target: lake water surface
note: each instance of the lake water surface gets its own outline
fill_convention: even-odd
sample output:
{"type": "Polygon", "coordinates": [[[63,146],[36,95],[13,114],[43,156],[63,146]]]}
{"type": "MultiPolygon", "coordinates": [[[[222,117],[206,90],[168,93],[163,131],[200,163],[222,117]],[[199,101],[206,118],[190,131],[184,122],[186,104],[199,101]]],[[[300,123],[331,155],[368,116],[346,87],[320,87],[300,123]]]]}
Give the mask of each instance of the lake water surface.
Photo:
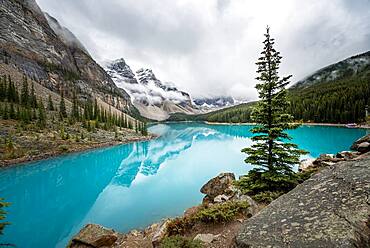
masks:
{"type": "MultiPolygon", "coordinates": [[[[135,143],[68,155],[6,169],[0,170],[0,196],[13,204],[6,209],[9,213],[6,219],[12,223],[6,227],[4,235],[0,237],[0,243],[11,243],[23,248],[32,247],[64,247],[73,235],[87,223],[97,223],[124,232],[134,228],[142,228],[163,218],[181,215],[186,208],[200,203],[203,197],[199,190],[204,183],[221,172],[234,172],[237,176],[245,173],[252,167],[243,162],[245,155],[239,151],[250,144],[250,125],[210,125],[199,123],[180,123],[178,124],[160,124],[150,127],[148,131],[161,135],[157,140],[135,143]]],[[[319,126],[304,126],[290,132],[294,142],[311,153],[307,156],[317,157],[320,153],[334,153],[344,150],[348,150],[353,141],[366,134],[366,130],[319,126]]]]}

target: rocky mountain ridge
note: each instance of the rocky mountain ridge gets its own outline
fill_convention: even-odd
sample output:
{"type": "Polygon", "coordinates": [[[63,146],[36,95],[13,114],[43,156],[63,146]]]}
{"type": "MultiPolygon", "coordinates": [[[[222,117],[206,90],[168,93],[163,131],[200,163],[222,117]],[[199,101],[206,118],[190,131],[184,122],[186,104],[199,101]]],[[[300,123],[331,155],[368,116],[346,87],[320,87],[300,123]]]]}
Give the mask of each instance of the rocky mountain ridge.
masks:
{"type": "Polygon", "coordinates": [[[74,35],[67,29],[61,26],[55,18],[43,13],[34,0],[20,1],[22,0],[0,0],[0,11],[1,15],[0,30],[2,30],[0,37],[0,62],[15,68],[21,73],[35,80],[48,89],[59,94],[63,93],[66,98],[70,98],[73,91],[77,92],[81,101],[91,98],[96,98],[106,106],[110,106],[113,110],[125,112],[131,114],[135,113],[135,109],[131,102],[130,97],[124,90],[117,87],[110,77],[88,53],[74,35]]]}
{"type": "Polygon", "coordinates": [[[147,118],[157,120],[164,120],[168,118],[170,113],[175,113],[177,112],[191,114],[199,113],[202,111],[194,105],[189,94],[180,90],[174,84],[160,81],[151,69],[139,69],[135,74],[123,58],[117,60],[107,63],[105,67],[106,70],[118,87],[123,89],[128,92],[132,100],[133,105],[139,110],[141,115],[147,118]]]}
{"type": "Polygon", "coordinates": [[[370,51],[353,56],[339,62],[332,64],[321,69],[315,72],[303,79],[294,84],[291,88],[293,89],[298,88],[304,88],[323,82],[327,82],[332,81],[353,75],[355,75],[365,70],[369,70],[370,64],[370,51]]]}

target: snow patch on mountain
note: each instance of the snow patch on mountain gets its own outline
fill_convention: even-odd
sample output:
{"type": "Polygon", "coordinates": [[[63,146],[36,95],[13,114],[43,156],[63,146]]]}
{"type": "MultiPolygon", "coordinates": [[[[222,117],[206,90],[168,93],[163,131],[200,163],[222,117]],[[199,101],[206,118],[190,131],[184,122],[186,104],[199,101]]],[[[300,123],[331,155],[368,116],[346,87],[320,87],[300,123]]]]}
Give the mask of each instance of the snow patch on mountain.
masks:
{"type": "Polygon", "coordinates": [[[370,66],[370,51],[351,57],[337,63],[328,66],[321,69],[301,80],[292,86],[294,88],[307,87],[314,84],[322,82],[327,82],[332,81],[345,76],[357,74],[369,66],[370,66]]]}
{"type": "Polygon", "coordinates": [[[133,103],[143,116],[151,119],[160,120],[168,119],[170,113],[180,112],[189,114],[200,113],[200,110],[193,105],[190,95],[187,93],[178,89],[173,83],[160,81],[155,75],[151,69],[141,69],[134,73],[124,59],[120,59],[110,62],[105,65],[106,70],[118,87],[122,88],[127,91],[131,98],[133,103]]]}
{"type": "Polygon", "coordinates": [[[237,101],[232,97],[230,96],[218,96],[214,97],[205,97],[197,98],[193,100],[194,104],[205,110],[213,110],[231,106],[235,105],[237,101]]]}

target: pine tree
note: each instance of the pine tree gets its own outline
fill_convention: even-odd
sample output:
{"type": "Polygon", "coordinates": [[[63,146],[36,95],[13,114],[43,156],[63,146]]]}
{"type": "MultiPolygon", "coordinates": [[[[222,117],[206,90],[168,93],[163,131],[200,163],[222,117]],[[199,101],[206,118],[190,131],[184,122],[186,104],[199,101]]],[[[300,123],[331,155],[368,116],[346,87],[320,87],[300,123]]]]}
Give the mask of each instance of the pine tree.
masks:
{"type": "Polygon", "coordinates": [[[72,110],[71,114],[73,119],[75,120],[79,120],[80,116],[79,115],[79,109],[77,97],[75,92],[73,92],[73,97],[72,101],[73,105],[72,106],[72,110]]]}
{"type": "Polygon", "coordinates": [[[141,133],[142,135],[147,136],[148,134],[147,128],[147,124],[144,122],[143,124],[142,122],[141,133]]]}
{"type": "Polygon", "coordinates": [[[292,123],[293,117],[286,112],[289,105],[287,98],[287,92],[285,88],[289,83],[290,76],[279,78],[278,71],[281,60],[280,53],[273,48],[274,43],[274,39],[270,37],[269,28],[268,26],[265,36],[264,47],[262,54],[257,63],[259,76],[256,78],[259,82],[256,86],[260,100],[254,110],[252,115],[252,119],[257,125],[250,131],[255,135],[251,138],[254,143],[251,147],[241,150],[248,155],[244,162],[253,164],[256,168],[252,169],[244,179],[244,186],[253,193],[257,193],[265,191],[286,191],[295,186],[295,174],[291,167],[299,162],[300,155],[306,153],[298,149],[297,145],[288,142],[291,138],[286,132],[287,129],[293,129],[299,126],[292,123]]]}
{"type": "Polygon", "coordinates": [[[123,113],[123,128],[127,128],[127,119],[125,115],[123,113]]]}
{"type": "Polygon", "coordinates": [[[23,78],[23,84],[21,92],[21,104],[24,106],[28,106],[29,101],[29,97],[28,84],[27,78],[25,75],[23,78]]]}
{"type": "Polygon", "coordinates": [[[4,234],[3,233],[4,228],[11,223],[7,222],[3,222],[3,220],[5,220],[7,212],[3,210],[5,209],[4,208],[9,206],[10,204],[6,202],[5,203],[3,198],[0,198],[0,222],[1,220],[0,225],[0,235],[4,234]]]}
{"type": "Polygon", "coordinates": [[[62,120],[67,117],[67,115],[65,103],[63,93],[61,93],[61,98],[59,106],[59,111],[60,119],[62,120]]]}
{"type": "Polygon", "coordinates": [[[6,97],[7,91],[5,79],[4,77],[0,77],[0,101],[4,101],[6,97]]]}
{"type": "Polygon", "coordinates": [[[30,100],[29,98],[30,102],[30,106],[33,108],[37,108],[37,101],[35,93],[34,85],[33,81],[31,85],[31,89],[30,100]]]}
{"type": "Polygon", "coordinates": [[[46,124],[46,117],[45,110],[42,99],[39,100],[38,109],[38,126],[41,128],[45,128],[46,124]]]}
{"type": "Polygon", "coordinates": [[[99,112],[98,105],[96,97],[94,101],[94,107],[93,118],[95,121],[98,117],[98,110],[99,112]]]}
{"type": "Polygon", "coordinates": [[[48,110],[50,111],[54,111],[54,107],[52,99],[50,94],[49,93],[48,100],[48,110]]]}
{"type": "Polygon", "coordinates": [[[16,114],[15,110],[14,105],[13,103],[10,103],[9,118],[12,119],[16,119],[16,114]]]}
{"type": "Polygon", "coordinates": [[[5,119],[5,120],[9,118],[9,111],[8,106],[9,105],[5,104],[3,112],[3,119],[5,119]]]}

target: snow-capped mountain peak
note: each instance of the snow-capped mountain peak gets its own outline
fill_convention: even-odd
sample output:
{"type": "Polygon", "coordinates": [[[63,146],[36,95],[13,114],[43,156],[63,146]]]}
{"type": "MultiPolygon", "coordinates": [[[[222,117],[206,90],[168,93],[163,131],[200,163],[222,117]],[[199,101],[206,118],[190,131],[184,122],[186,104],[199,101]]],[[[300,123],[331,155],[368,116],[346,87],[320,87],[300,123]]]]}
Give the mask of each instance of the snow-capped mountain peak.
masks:
{"type": "Polygon", "coordinates": [[[134,105],[138,108],[142,115],[148,118],[159,120],[166,119],[170,113],[178,112],[189,113],[196,113],[199,111],[193,108],[191,99],[188,93],[181,91],[172,83],[163,82],[159,80],[151,69],[139,69],[135,74],[127,64],[124,59],[120,59],[113,61],[106,65],[106,70],[118,87],[125,89],[131,97],[134,105]]]}

